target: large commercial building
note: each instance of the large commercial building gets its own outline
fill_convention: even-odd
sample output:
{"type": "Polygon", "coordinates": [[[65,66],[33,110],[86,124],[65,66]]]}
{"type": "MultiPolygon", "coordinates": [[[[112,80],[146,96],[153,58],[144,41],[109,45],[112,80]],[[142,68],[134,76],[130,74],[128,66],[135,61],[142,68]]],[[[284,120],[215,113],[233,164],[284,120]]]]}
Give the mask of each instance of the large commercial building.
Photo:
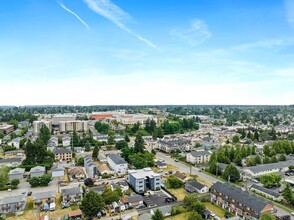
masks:
{"type": "Polygon", "coordinates": [[[75,131],[79,131],[81,132],[88,131],[89,127],[89,122],[87,121],[82,121],[78,120],[80,121],[60,121],[59,124],[59,130],[60,132],[75,131]]]}
{"type": "Polygon", "coordinates": [[[128,182],[137,193],[142,194],[149,189],[154,191],[156,190],[160,190],[161,176],[159,173],[155,173],[151,168],[142,168],[144,169],[136,170],[129,170],[128,173],[128,182]]]}
{"type": "Polygon", "coordinates": [[[50,131],[51,133],[52,127],[52,122],[50,121],[42,120],[40,121],[34,121],[33,124],[33,133],[34,135],[38,135],[42,126],[45,125],[50,131]]]}
{"type": "Polygon", "coordinates": [[[70,121],[75,121],[76,117],[74,114],[62,114],[58,115],[54,115],[52,118],[52,124],[54,125],[58,125],[60,121],[61,122],[70,121]]]}
{"type": "Polygon", "coordinates": [[[5,124],[0,124],[0,132],[1,132],[6,135],[7,134],[11,133],[12,131],[13,133],[14,127],[15,126],[11,125],[4,123],[5,124]]]}

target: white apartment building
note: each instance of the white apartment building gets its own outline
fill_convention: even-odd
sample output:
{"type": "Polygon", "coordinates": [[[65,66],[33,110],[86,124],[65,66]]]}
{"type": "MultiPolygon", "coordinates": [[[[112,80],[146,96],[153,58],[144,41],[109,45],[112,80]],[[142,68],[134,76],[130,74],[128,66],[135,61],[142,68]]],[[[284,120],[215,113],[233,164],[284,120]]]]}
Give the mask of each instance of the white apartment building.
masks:
{"type": "Polygon", "coordinates": [[[59,128],[60,132],[75,131],[79,131],[83,132],[84,131],[88,131],[89,127],[89,122],[87,121],[83,121],[77,120],[79,121],[60,121],[59,124],[59,128]]]}
{"type": "Polygon", "coordinates": [[[34,121],[33,124],[33,133],[34,135],[38,135],[42,126],[45,125],[51,132],[52,128],[52,122],[50,121],[40,120],[42,121],[34,121]]]}
{"type": "Polygon", "coordinates": [[[187,153],[186,157],[186,161],[190,163],[195,164],[205,163],[209,162],[211,154],[212,154],[212,152],[207,150],[202,150],[204,151],[193,151],[189,153],[187,153]]]}
{"type": "Polygon", "coordinates": [[[111,154],[107,156],[107,161],[110,168],[116,172],[114,173],[121,174],[126,174],[128,169],[128,163],[122,158],[119,155],[115,154],[111,154]]]}
{"type": "Polygon", "coordinates": [[[52,118],[52,124],[54,125],[58,125],[60,121],[61,122],[70,121],[75,121],[76,117],[74,114],[60,114],[58,115],[54,115],[52,118]]]}

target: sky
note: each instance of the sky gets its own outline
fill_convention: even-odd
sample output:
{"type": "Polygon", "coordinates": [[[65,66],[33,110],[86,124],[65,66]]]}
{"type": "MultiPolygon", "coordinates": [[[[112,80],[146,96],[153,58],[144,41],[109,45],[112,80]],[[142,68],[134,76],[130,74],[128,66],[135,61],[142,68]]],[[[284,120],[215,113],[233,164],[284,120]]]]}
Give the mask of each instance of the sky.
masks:
{"type": "Polygon", "coordinates": [[[221,0],[79,0],[0,0],[0,82],[1,94],[0,105],[166,105],[170,104],[179,105],[227,104],[234,105],[283,105],[294,104],[294,0],[268,0],[264,1],[246,0],[225,1],[221,0]]]}

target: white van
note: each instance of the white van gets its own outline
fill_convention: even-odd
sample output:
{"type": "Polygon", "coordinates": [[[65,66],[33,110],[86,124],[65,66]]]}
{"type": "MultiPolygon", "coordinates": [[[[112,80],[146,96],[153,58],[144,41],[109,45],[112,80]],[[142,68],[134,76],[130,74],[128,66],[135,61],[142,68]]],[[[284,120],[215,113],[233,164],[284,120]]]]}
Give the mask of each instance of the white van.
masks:
{"type": "Polygon", "coordinates": [[[54,211],[56,207],[56,204],[54,203],[50,203],[50,211],[54,211]]]}

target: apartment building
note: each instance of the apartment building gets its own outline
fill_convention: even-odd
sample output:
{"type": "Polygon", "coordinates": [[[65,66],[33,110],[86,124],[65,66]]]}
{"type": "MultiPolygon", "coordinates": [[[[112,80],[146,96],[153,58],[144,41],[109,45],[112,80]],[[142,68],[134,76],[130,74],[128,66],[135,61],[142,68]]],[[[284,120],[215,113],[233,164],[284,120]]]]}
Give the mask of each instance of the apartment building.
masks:
{"type": "Polygon", "coordinates": [[[242,191],[242,189],[231,185],[226,183],[226,184],[220,182],[216,182],[211,188],[211,202],[233,213],[237,216],[250,220],[254,219],[259,219],[262,213],[267,212],[274,214],[276,210],[273,204],[255,196],[245,191],[242,191]]]}
{"type": "Polygon", "coordinates": [[[1,199],[0,204],[0,213],[3,214],[19,213],[23,212],[26,206],[26,196],[24,195],[17,195],[13,196],[9,195],[11,196],[6,196],[1,199]]]}
{"type": "Polygon", "coordinates": [[[95,177],[97,173],[97,167],[95,163],[93,161],[91,156],[89,155],[88,155],[84,157],[84,167],[86,171],[88,177],[91,178],[95,178],[95,177]]]}
{"type": "Polygon", "coordinates": [[[149,189],[154,191],[160,189],[161,177],[162,176],[158,173],[156,173],[150,168],[142,168],[144,169],[136,170],[129,170],[128,173],[128,182],[137,193],[142,194],[149,189]]]}
{"type": "Polygon", "coordinates": [[[85,132],[89,130],[89,122],[87,121],[83,121],[77,120],[79,121],[60,121],[59,124],[59,131],[62,132],[72,131],[85,132]]]}
{"type": "Polygon", "coordinates": [[[14,131],[14,126],[12,125],[8,125],[10,124],[2,123],[4,124],[0,124],[0,132],[1,132],[6,135],[7,134],[8,134],[14,131]]]}
{"type": "Polygon", "coordinates": [[[71,161],[72,159],[72,154],[71,150],[67,149],[60,148],[53,151],[53,152],[55,156],[55,160],[60,160],[71,161]]]}
{"type": "Polygon", "coordinates": [[[122,158],[119,155],[115,154],[111,154],[107,156],[107,160],[108,164],[112,170],[114,170],[115,173],[120,174],[126,174],[128,169],[128,163],[122,158]]]}
{"type": "Polygon", "coordinates": [[[211,154],[212,154],[212,152],[207,150],[204,150],[200,151],[193,151],[189,153],[187,153],[186,157],[186,161],[193,164],[198,164],[205,163],[209,162],[211,154]]]}
{"type": "Polygon", "coordinates": [[[45,125],[51,132],[52,128],[52,122],[50,121],[43,120],[39,121],[34,121],[33,124],[33,133],[34,135],[38,135],[42,126],[45,125]]]}
{"type": "Polygon", "coordinates": [[[54,115],[52,118],[52,123],[53,125],[57,125],[61,122],[70,121],[75,121],[76,117],[74,114],[57,114],[59,115],[54,115]]]}

